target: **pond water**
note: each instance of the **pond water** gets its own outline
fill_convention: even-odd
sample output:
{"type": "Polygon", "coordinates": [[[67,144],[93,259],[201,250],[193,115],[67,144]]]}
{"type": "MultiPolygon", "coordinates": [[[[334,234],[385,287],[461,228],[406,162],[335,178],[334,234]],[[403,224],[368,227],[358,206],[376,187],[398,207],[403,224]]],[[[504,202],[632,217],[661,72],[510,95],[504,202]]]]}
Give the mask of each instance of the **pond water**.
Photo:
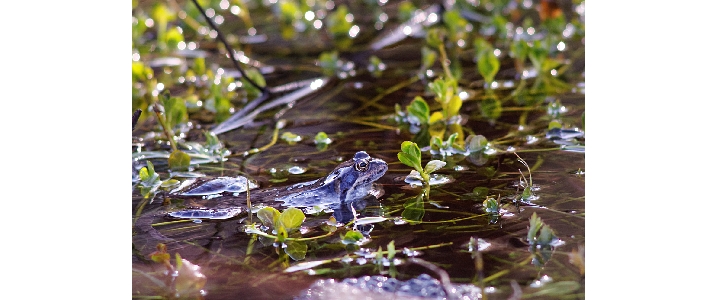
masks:
{"type": "MultiPolygon", "coordinates": [[[[136,80],[136,107],[144,110],[133,134],[133,219],[132,288],[133,298],[290,299],[303,295],[317,280],[341,280],[379,275],[405,282],[425,274],[437,279],[447,275],[452,285],[483,287],[484,299],[552,298],[584,299],[585,192],[583,39],[581,31],[583,2],[557,1],[561,7],[545,8],[553,1],[499,1],[477,4],[471,1],[458,1],[426,16],[422,24],[401,15],[407,11],[399,1],[366,1],[353,4],[341,1],[302,1],[297,9],[304,13],[289,26],[281,22],[280,1],[206,1],[220,29],[237,48],[259,66],[267,86],[276,89],[265,103],[291,94],[276,87],[325,77],[320,88],[286,104],[258,112],[250,122],[216,135],[224,151],[222,156],[194,156],[191,146],[206,145],[205,133],[220,123],[221,105],[231,106],[230,115],[258,96],[240,89],[239,74],[201,15],[192,12],[192,1],[169,4],[179,17],[169,23],[182,29],[183,39],[175,51],[158,51],[157,22],[132,41],[137,60],[153,71],[155,82],[136,80]],[[258,183],[260,189],[282,187],[327,176],[341,161],[351,160],[358,150],[388,162],[388,171],[376,181],[383,193],[356,206],[356,217],[370,224],[328,225],[332,212],[312,214],[306,210],[301,232],[306,248],[303,259],[290,258],[280,242],[246,231],[252,223],[260,224],[257,214],[242,213],[224,220],[170,220],[162,214],[210,201],[197,197],[175,197],[162,187],[149,194],[143,190],[140,169],[150,161],[162,181],[172,176],[180,182],[192,177],[245,176],[258,183]],[[442,23],[426,23],[429,16],[447,19],[445,12],[458,12],[465,22],[458,33],[449,33],[445,43],[450,46],[455,35],[463,46],[448,47],[452,69],[461,68],[457,94],[462,99],[458,116],[444,123],[440,141],[457,132],[459,147],[469,137],[482,135],[490,143],[480,151],[469,153],[429,146],[438,125],[412,125],[400,121],[417,95],[426,100],[432,113],[443,109],[428,84],[447,75],[439,59],[427,67],[422,65],[426,31],[442,23]],[[167,157],[173,149],[144,99],[159,99],[165,91],[182,100],[190,117],[172,126],[180,148],[193,155],[189,173],[170,172],[167,157]],[[413,169],[397,159],[404,141],[415,141],[422,150],[422,166],[435,159],[447,164],[433,173],[448,180],[426,189],[404,181],[413,169]],[[553,47],[547,57],[559,62],[545,73],[562,71],[559,76],[542,77],[526,56],[520,67],[510,55],[511,41],[544,41],[553,47]],[[164,239],[173,269],[177,267],[175,254],[198,268],[173,278],[164,265],[149,258],[157,249],[158,237],[139,227],[140,220],[149,220],[164,239]],[[479,35],[492,43],[500,65],[492,83],[486,83],[478,65],[473,40],[479,35]],[[344,50],[329,32],[330,20],[344,3],[352,16],[342,18],[361,29],[344,50]],[[537,235],[551,236],[549,245],[527,241],[534,213],[546,225],[537,235]],[[200,56],[219,84],[196,74],[193,80],[187,71],[196,69],[200,56]],[[546,12],[565,17],[558,35],[549,33],[546,12]],[[321,54],[339,49],[334,71],[316,62],[321,54]],[[484,200],[498,199],[498,213],[488,213],[484,200]],[[356,245],[346,241],[347,232],[361,232],[362,238],[356,245]],[[378,250],[385,259],[391,246],[396,249],[395,259],[376,262],[378,250]],[[317,145],[314,138],[323,131],[332,142],[317,145]],[[391,41],[391,30],[415,31],[391,41]],[[500,99],[501,113],[487,109],[493,99],[500,99]],[[537,89],[529,88],[540,78],[545,82],[537,89]],[[249,15],[235,14],[240,8],[251,9],[249,15]],[[522,85],[532,93],[514,94],[522,85]],[[371,71],[381,61],[382,74],[371,71]],[[323,27],[315,29],[313,20],[322,20],[323,27]],[[500,14],[507,23],[495,21],[500,14]]],[[[154,2],[140,2],[133,12],[136,22],[148,23],[154,2]]],[[[413,5],[428,12],[440,7],[438,2],[414,0],[413,5]]],[[[238,193],[233,202],[246,208],[246,193],[238,193]]],[[[389,294],[379,294],[376,299],[389,298],[389,294]]],[[[171,104],[163,103],[169,116],[171,104]]],[[[280,212],[287,208],[274,204],[280,212]]]]}

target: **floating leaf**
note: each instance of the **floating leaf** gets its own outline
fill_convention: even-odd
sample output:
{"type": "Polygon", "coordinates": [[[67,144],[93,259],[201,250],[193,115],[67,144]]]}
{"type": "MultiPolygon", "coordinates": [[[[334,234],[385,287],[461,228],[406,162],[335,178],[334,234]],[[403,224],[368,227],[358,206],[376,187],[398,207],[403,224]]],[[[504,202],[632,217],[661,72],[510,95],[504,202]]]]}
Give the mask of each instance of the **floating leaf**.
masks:
{"type": "Polygon", "coordinates": [[[187,171],[191,160],[190,156],[186,153],[180,150],[174,150],[170,155],[168,159],[168,163],[171,170],[176,171],[187,171]]]}

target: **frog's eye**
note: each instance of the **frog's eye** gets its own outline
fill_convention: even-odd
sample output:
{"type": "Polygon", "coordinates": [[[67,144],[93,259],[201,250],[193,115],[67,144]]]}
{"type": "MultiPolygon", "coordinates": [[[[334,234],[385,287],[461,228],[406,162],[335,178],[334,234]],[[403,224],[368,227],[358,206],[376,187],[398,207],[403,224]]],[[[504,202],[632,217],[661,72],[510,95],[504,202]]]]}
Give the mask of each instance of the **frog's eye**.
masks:
{"type": "Polygon", "coordinates": [[[368,168],[368,162],[364,160],[361,160],[354,164],[355,170],[362,172],[366,171],[368,168]]]}

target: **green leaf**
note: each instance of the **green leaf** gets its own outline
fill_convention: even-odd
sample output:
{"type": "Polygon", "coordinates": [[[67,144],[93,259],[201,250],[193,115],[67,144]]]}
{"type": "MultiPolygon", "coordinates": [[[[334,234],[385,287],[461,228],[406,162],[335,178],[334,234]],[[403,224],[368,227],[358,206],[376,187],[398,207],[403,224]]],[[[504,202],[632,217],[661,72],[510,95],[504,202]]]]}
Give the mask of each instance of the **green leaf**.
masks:
{"type": "Polygon", "coordinates": [[[483,151],[488,144],[488,140],[482,135],[470,135],[466,138],[465,143],[466,149],[470,152],[476,152],[483,151]]]}
{"type": "Polygon", "coordinates": [[[447,106],[446,116],[445,116],[447,119],[458,115],[461,107],[462,105],[462,101],[458,95],[454,95],[449,102],[447,106]]]}
{"type": "Polygon", "coordinates": [[[387,244],[387,257],[390,261],[391,260],[395,257],[396,253],[395,245],[394,244],[394,239],[387,244]]]}
{"type": "Polygon", "coordinates": [[[327,145],[331,143],[332,141],[325,132],[321,131],[323,132],[318,132],[316,136],[315,137],[314,141],[316,145],[322,144],[327,145]]]}
{"type": "Polygon", "coordinates": [[[150,177],[150,175],[148,173],[148,169],[147,167],[143,167],[139,172],[140,179],[141,181],[145,181],[149,179],[150,177]]]}
{"type": "Polygon", "coordinates": [[[472,193],[476,195],[476,198],[480,199],[485,198],[488,194],[489,189],[486,187],[477,187],[472,190],[472,193]]]}
{"type": "Polygon", "coordinates": [[[549,131],[551,129],[558,128],[562,128],[561,122],[557,120],[553,120],[549,123],[548,127],[549,131]]]}
{"type": "Polygon", "coordinates": [[[487,119],[493,121],[497,119],[501,116],[502,110],[502,105],[500,101],[494,97],[490,97],[485,99],[480,103],[481,115],[487,119]]]}
{"type": "Polygon", "coordinates": [[[538,217],[536,213],[534,212],[531,217],[529,221],[529,229],[527,235],[527,239],[529,243],[529,244],[533,244],[537,234],[540,228],[543,224],[542,220],[538,217]]]}
{"type": "Polygon", "coordinates": [[[432,160],[427,163],[425,168],[424,169],[424,173],[429,174],[439,169],[440,169],[446,165],[446,162],[439,160],[432,160]]]}
{"type": "Polygon", "coordinates": [[[299,209],[294,207],[290,207],[283,211],[279,216],[277,221],[285,227],[287,231],[291,231],[299,228],[302,224],[306,218],[303,212],[299,209]]]}
{"type": "Polygon", "coordinates": [[[418,118],[421,123],[424,124],[428,123],[429,119],[430,108],[424,99],[420,96],[416,96],[407,108],[408,112],[418,118]]]}
{"type": "Polygon", "coordinates": [[[170,155],[168,159],[168,163],[171,170],[176,171],[187,171],[191,160],[190,156],[186,153],[180,150],[174,150],[170,155]]]}
{"type": "Polygon", "coordinates": [[[399,160],[404,164],[415,169],[416,170],[424,172],[420,164],[420,162],[417,162],[415,158],[403,152],[401,152],[397,154],[399,160]]]}
{"type": "Polygon", "coordinates": [[[400,161],[406,165],[411,167],[419,171],[423,171],[421,164],[421,152],[417,144],[413,142],[408,141],[404,141],[401,145],[402,152],[398,153],[398,157],[400,161]]]}
{"type": "Polygon", "coordinates": [[[529,295],[534,296],[552,296],[556,297],[557,296],[566,295],[576,291],[582,287],[580,283],[573,281],[561,281],[557,282],[552,282],[545,285],[538,291],[529,295]]]}
{"type": "Polygon", "coordinates": [[[434,65],[437,56],[437,52],[425,46],[423,46],[421,50],[422,56],[422,68],[427,69],[434,65]]]}
{"type": "Polygon", "coordinates": [[[293,260],[297,261],[305,259],[308,248],[307,244],[303,241],[292,240],[286,242],[286,247],[284,250],[286,254],[290,256],[293,260]]]}
{"type": "Polygon", "coordinates": [[[430,29],[429,29],[425,37],[427,45],[433,48],[437,49],[443,44],[443,40],[446,34],[444,29],[440,27],[435,27],[430,29]]]}
{"type": "Polygon", "coordinates": [[[342,240],[345,244],[355,244],[362,240],[364,237],[362,233],[361,232],[352,230],[353,231],[348,231],[344,236],[342,240]]]}
{"type": "Polygon", "coordinates": [[[148,174],[151,178],[152,177],[155,175],[155,172],[153,164],[152,165],[151,161],[147,160],[147,166],[148,174]]]}
{"type": "Polygon", "coordinates": [[[170,97],[168,93],[163,93],[163,99],[162,103],[165,109],[165,120],[168,127],[171,128],[175,127],[175,125],[179,124],[188,120],[188,116],[186,104],[184,99],[176,97],[170,97]]]}
{"type": "Polygon", "coordinates": [[[423,193],[414,198],[410,198],[404,205],[404,209],[401,215],[404,220],[418,222],[422,221],[423,217],[425,213],[423,198],[423,193]]]}
{"type": "Polygon", "coordinates": [[[478,53],[478,57],[477,64],[479,72],[482,76],[486,82],[490,84],[494,79],[495,75],[499,72],[500,63],[498,59],[491,50],[484,50],[478,53]]]}
{"type": "Polygon", "coordinates": [[[273,228],[275,223],[278,218],[280,214],[280,212],[276,209],[272,207],[264,207],[257,211],[257,217],[259,218],[263,225],[269,227],[269,228],[273,228]]]}

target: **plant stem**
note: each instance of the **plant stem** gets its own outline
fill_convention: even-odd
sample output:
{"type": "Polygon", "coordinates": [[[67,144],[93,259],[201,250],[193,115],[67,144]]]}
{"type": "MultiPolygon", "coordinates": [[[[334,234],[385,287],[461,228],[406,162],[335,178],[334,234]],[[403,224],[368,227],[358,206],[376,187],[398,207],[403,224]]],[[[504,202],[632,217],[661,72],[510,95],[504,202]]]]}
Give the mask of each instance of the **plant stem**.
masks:
{"type": "Polygon", "coordinates": [[[166,136],[169,141],[173,151],[178,151],[177,146],[174,140],[174,136],[172,130],[167,125],[164,119],[160,113],[161,110],[157,103],[154,103],[154,111],[157,117],[158,121],[162,128],[166,136]]]}
{"type": "Polygon", "coordinates": [[[439,45],[438,49],[440,53],[441,59],[441,64],[444,71],[448,79],[452,80],[453,82],[454,78],[449,68],[450,64],[450,61],[448,57],[443,43],[439,45]]]}

